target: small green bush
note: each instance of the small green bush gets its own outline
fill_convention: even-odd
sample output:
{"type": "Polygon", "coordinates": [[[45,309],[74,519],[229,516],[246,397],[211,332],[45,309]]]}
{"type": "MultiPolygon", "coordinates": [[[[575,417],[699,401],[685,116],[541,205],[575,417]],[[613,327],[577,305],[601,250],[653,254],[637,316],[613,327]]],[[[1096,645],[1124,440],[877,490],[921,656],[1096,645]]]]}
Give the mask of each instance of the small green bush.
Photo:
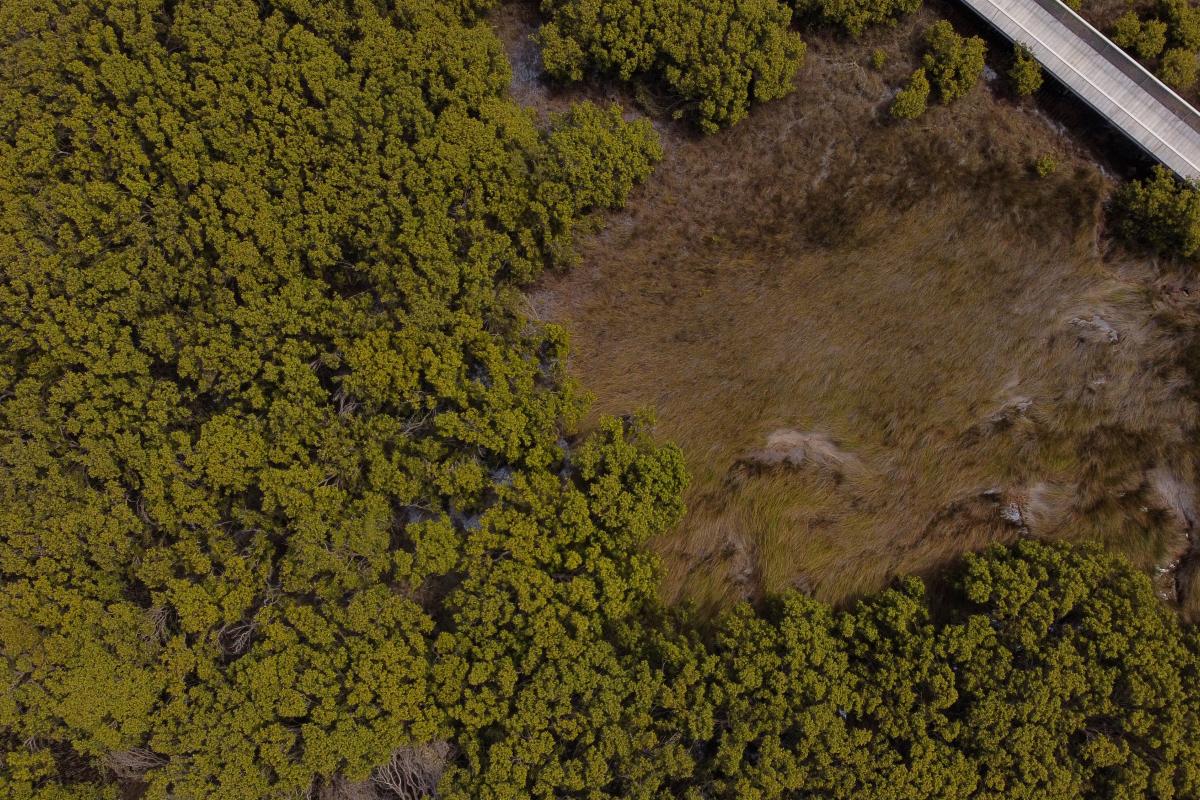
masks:
{"type": "Polygon", "coordinates": [[[914,119],[923,115],[927,109],[931,88],[924,68],[918,68],[910,77],[905,87],[898,92],[891,106],[890,112],[896,119],[914,119]]]}
{"type": "Polygon", "coordinates": [[[803,61],[805,46],[798,34],[790,30],[791,11],[776,0],[643,0],[547,0],[542,4],[548,18],[538,33],[545,70],[559,80],[580,81],[589,71],[628,80],[641,76],[659,80],[687,104],[688,110],[703,130],[710,133],[744,119],[752,104],[780,98],[792,91],[794,75],[803,61]]]}
{"type": "Polygon", "coordinates": [[[1195,51],[1200,48],[1200,9],[1187,0],[1160,0],[1158,8],[1158,16],[1164,20],[1167,26],[1170,46],[1195,51]]]}
{"type": "Polygon", "coordinates": [[[1042,178],[1048,177],[1057,170],[1058,164],[1055,158],[1049,154],[1043,154],[1036,159],[1034,163],[1034,170],[1037,175],[1042,178]]]}
{"type": "Polygon", "coordinates": [[[969,38],[958,35],[948,21],[940,20],[932,25],[926,33],[927,51],[922,61],[931,84],[937,91],[940,102],[947,104],[964,96],[975,86],[983,72],[986,47],[982,39],[974,36],[969,38]]]}
{"type": "Polygon", "coordinates": [[[1135,11],[1130,10],[1121,16],[1115,23],[1112,34],[1113,41],[1121,47],[1132,51],[1139,57],[1145,60],[1150,60],[1158,57],[1166,47],[1168,26],[1165,22],[1157,19],[1141,20],[1135,11]]]}
{"type": "Polygon", "coordinates": [[[1200,70],[1196,52],[1181,47],[1168,50],[1163,56],[1159,69],[1159,75],[1168,85],[1178,90],[1185,91],[1190,89],[1196,85],[1200,70]]]}
{"type": "Polygon", "coordinates": [[[901,16],[913,13],[921,7],[921,0],[793,0],[797,16],[819,24],[833,26],[855,37],[859,36],[868,28],[879,25],[895,25],[901,16]]]}
{"type": "Polygon", "coordinates": [[[1014,60],[1008,74],[1018,95],[1029,96],[1035,93],[1043,84],[1044,78],[1041,66],[1026,47],[1018,45],[1015,50],[1014,60]]]}
{"type": "Polygon", "coordinates": [[[882,70],[887,62],[887,53],[881,48],[876,48],[872,53],[870,60],[871,67],[877,71],[882,70]]]}
{"type": "Polygon", "coordinates": [[[1117,225],[1119,233],[1128,240],[1149,246],[1166,254],[1191,257],[1200,252],[1200,183],[1193,181],[1182,181],[1164,167],[1155,167],[1152,177],[1146,180],[1135,180],[1124,185],[1115,196],[1114,207],[1120,218],[1117,225]]]}
{"type": "Polygon", "coordinates": [[[1116,20],[1111,33],[1112,40],[1119,46],[1126,49],[1134,48],[1141,30],[1141,19],[1135,11],[1129,9],[1116,20]]]}

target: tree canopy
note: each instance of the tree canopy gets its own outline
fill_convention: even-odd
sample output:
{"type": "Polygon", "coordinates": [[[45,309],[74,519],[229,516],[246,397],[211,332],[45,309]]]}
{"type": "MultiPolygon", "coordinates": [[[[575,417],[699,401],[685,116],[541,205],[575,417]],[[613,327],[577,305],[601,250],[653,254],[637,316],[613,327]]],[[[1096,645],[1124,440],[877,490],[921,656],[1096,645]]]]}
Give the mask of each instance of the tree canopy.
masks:
{"type": "Polygon", "coordinates": [[[1164,253],[1187,258],[1200,253],[1200,186],[1194,181],[1181,181],[1164,167],[1155,166],[1151,178],[1131,181],[1123,185],[1114,197],[1118,231],[1128,240],[1145,245],[1164,253]]]}
{"type": "Polygon", "coordinates": [[[916,12],[921,6],[921,0],[794,0],[794,5],[798,18],[805,20],[810,20],[818,24],[832,26],[856,37],[861,35],[869,28],[882,25],[893,26],[905,15],[916,12]]]}
{"type": "Polygon", "coordinates": [[[1200,638],[1157,599],[1148,578],[1123,561],[1093,549],[1025,542],[970,557],[934,600],[921,580],[910,579],[841,613],[795,592],[769,601],[760,611],[743,604],[724,613],[707,636],[688,635],[688,625],[659,626],[652,643],[640,642],[633,663],[656,665],[658,705],[650,705],[662,766],[654,771],[668,791],[627,796],[778,800],[809,796],[836,798],[1190,798],[1200,796],[1200,744],[1191,733],[1200,721],[1200,638]]]}
{"type": "Polygon", "coordinates": [[[1165,83],[1178,90],[1183,91],[1189,90],[1195,86],[1200,75],[1200,54],[1192,50],[1181,47],[1167,49],[1162,58],[1159,73],[1165,83]]]}
{"type": "Polygon", "coordinates": [[[405,746],[446,739],[502,720],[521,686],[590,646],[605,617],[621,617],[653,590],[651,561],[636,547],[677,513],[679,456],[618,425],[584,442],[570,436],[582,405],[563,373],[563,334],[523,318],[514,301],[518,286],[569,256],[573,226],[589,208],[618,206],[661,154],[648,122],[626,123],[618,110],[582,105],[539,131],[532,116],[506,99],[509,69],[492,30],[475,19],[479,4],[335,2],[70,2],[52,8],[32,0],[4,4],[0,64],[0,154],[3,353],[0,357],[0,556],[4,697],[0,712],[10,769],[38,786],[49,769],[76,779],[128,773],[145,782],[149,796],[273,796],[342,775],[361,779],[405,746]]]}
{"type": "MultiPolygon", "coordinates": [[[[917,578],[842,611],[796,593],[730,609],[711,624],[657,603],[657,562],[644,544],[679,519],[687,476],[679,449],[654,442],[648,416],[604,419],[581,431],[586,400],[565,373],[566,334],[523,313],[522,288],[543,271],[571,265],[573,233],[586,213],[620,206],[663,154],[650,123],[583,103],[541,125],[507,97],[509,68],[479,0],[115,0],[12,0],[0,9],[0,536],[0,789],[17,800],[408,798],[585,800],[983,797],[1192,798],[1200,795],[1200,641],[1156,600],[1146,576],[1098,551],[1025,543],[970,558],[936,604],[917,578]]],[[[725,62],[696,54],[698,86],[750,87],[707,118],[727,123],[758,90],[741,56],[725,62]]],[[[566,3],[547,9],[550,23],[570,17],[566,3]]]]}
{"type": "Polygon", "coordinates": [[[1189,0],[1159,0],[1141,16],[1136,10],[1128,10],[1116,20],[1111,34],[1114,42],[1155,66],[1162,80],[1182,92],[1194,87],[1200,67],[1200,10],[1189,0]]]}
{"type": "Polygon", "coordinates": [[[1018,44],[1014,50],[1014,58],[1009,71],[1009,76],[1018,95],[1023,96],[1030,96],[1040,89],[1044,80],[1043,70],[1028,48],[1018,44]]]}
{"type": "Polygon", "coordinates": [[[794,75],[804,59],[805,47],[798,35],[790,30],[791,10],[778,0],[619,0],[601,3],[594,0],[543,0],[542,7],[548,18],[538,34],[546,70],[558,79],[578,81],[590,73],[615,76],[625,81],[637,77],[660,81],[686,105],[688,112],[707,133],[738,122],[746,116],[752,104],[783,97],[792,90],[794,75]]]}
{"type": "Polygon", "coordinates": [[[1129,10],[1118,18],[1115,24],[1112,37],[1114,42],[1124,48],[1134,51],[1140,58],[1148,60],[1156,58],[1161,54],[1167,43],[1167,23],[1157,19],[1142,20],[1135,11],[1129,10]]]}
{"type": "Polygon", "coordinates": [[[977,83],[983,73],[986,48],[982,39],[976,36],[966,37],[959,35],[948,20],[939,20],[929,27],[925,35],[927,50],[923,57],[923,65],[930,82],[937,92],[940,103],[948,104],[966,95],[977,83]]]}
{"type": "Polygon", "coordinates": [[[890,108],[890,114],[899,119],[914,119],[920,117],[926,112],[931,89],[924,67],[919,67],[913,72],[905,86],[898,91],[890,108]]]}

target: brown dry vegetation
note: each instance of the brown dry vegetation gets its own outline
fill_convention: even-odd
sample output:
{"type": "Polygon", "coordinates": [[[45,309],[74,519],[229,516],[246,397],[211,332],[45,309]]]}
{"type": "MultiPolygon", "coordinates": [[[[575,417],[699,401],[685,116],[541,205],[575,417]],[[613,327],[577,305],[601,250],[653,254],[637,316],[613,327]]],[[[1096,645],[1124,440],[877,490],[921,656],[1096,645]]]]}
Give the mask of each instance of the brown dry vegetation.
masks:
{"type": "MultiPolygon", "coordinates": [[[[1180,332],[1195,315],[1184,279],[1109,249],[1102,237],[1102,205],[1111,185],[1088,150],[1033,104],[1016,104],[982,85],[953,108],[936,107],[914,124],[887,120],[888,98],[916,63],[920,33],[937,15],[928,9],[897,28],[850,43],[810,37],[809,58],[791,98],[756,109],[748,123],[703,140],[663,123],[667,157],[648,187],[583,246],[582,263],[571,273],[546,280],[530,301],[539,317],[563,323],[572,334],[573,372],[596,395],[596,414],[655,408],[661,436],[682,446],[693,477],[684,523],[655,544],[665,563],[664,596],[710,607],[794,585],[838,603],[879,587],[899,573],[929,574],[966,550],[1022,535],[1100,538],[1146,567],[1173,562],[1187,547],[1196,474],[1190,452],[1197,415],[1180,332]],[[1054,176],[1038,179],[1030,164],[1048,152],[1061,164],[1054,176]],[[877,46],[890,55],[882,73],[865,66],[877,46]]],[[[509,45],[522,45],[533,12],[509,5],[498,19],[509,45]]],[[[563,101],[518,66],[516,92],[543,109],[563,101]]]]}
{"type": "Polygon", "coordinates": [[[1143,16],[1152,16],[1157,4],[1156,0],[1084,0],[1078,13],[1094,26],[1103,32],[1109,32],[1118,18],[1128,10],[1134,10],[1143,16]]]}

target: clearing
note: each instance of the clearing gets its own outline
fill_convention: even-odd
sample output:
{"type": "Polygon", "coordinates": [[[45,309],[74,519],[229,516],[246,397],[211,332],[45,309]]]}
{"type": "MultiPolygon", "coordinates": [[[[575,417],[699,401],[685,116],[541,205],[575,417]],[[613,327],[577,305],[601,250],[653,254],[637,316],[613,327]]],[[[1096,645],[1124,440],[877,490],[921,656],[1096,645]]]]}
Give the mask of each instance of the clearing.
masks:
{"type": "MultiPolygon", "coordinates": [[[[654,544],[665,564],[664,596],[709,608],[794,585],[842,603],[906,573],[931,574],[963,552],[1021,535],[1099,539],[1147,566],[1173,567],[1187,551],[1194,511],[1196,400],[1189,370],[1197,294],[1187,277],[1110,247],[1103,235],[1103,203],[1123,162],[1097,165],[1123,151],[1086,111],[1051,87],[1037,104],[1016,102],[995,78],[952,107],[935,107],[916,123],[896,124],[886,114],[889,98],[916,63],[922,31],[938,16],[950,16],[964,33],[982,29],[965,12],[939,6],[855,42],[809,35],[809,57],[791,97],[756,109],[749,120],[715,137],[698,137],[672,122],[659,122],[668,157],[626,210],[606,218],[604,230],[582,241],[579,267],[544,280],[530,299],[537,316],[564,325],[572,335],[572,372],[596,396],[595,413],[619,414],[647,406],[657,411],[658,434],[681,445],[693,477],[684,522],[654,544]],[[1055,174],[1039,179],[1030,165],[1045,154],[1059,162],[1055,174]],[[866,66],[876,47],[889,55],[880,72],[866,66]]],[[[505,7],[496,20],[515,63],[515,94],[544,112],[579,96],[541,87],[530,33],[534,12],[519,4],[505,7]]],[[[1008,51],[993,39],[989,63],[1002,70],[1008,51]]],[[[588,90],[591,99],[635,100],[604,88],[588,90]]],[[[1159,582],[1165,597],[1176,591],[1173,568],[1159,582]]],[[[642,87],[639,102],[654,111],[653,93],[642,87]]]]}

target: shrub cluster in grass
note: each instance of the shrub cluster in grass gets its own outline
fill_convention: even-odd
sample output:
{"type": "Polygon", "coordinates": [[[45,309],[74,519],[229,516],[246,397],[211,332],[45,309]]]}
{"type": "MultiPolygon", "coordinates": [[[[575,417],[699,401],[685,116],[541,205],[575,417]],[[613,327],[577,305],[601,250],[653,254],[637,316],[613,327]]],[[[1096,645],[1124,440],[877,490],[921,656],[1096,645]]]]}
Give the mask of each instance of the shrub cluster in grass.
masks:
{"type": "Polygon", "coordinates": [[[591,73],[615,76],[625,81],[637,77],[659,81],[686,103],[689,112],[705,131],[712,132],[744,119],[752,104],[782,97],[792,90],[794,77],[806,49],[798,34],[790,30],[792,11],[778,0],[625,0],[599,3],[594,0],[545,0],[542,7],[548,18],[538,35],[547,72],[558,79],[579,81],[591,73]]]}
{"type": "Polygon", "coordinates": [[[564,335],[521,314],[520,288],[545,268],[570,262],[572,229],[590,209],[619,206],[662,154],[651,127],[584,104],[540,128],[505,96],[508,69],[479,2],[190,0],[44,3],[14,0],[0,12],[0,332],[0,750],[0,787],[15,800],[386,798],[436,792],[442,798],[658,798],[1195,797],[1200,790],[1200,645],[1127,564],[1092,551],[1027,544],[970,558],[936,614],[916,579],[840,613],[797,594],[731,610],[709,627],[658,607],[656,562],[643,545],[678,519],[686,477],[678,449],[651,442],[645,418],[601,421],[588,436],[575,433],[585,405],[564,371],[564,335]]]}
{"type": "Polygon", "coordinates": [[[893,101],[890,111],[893,116],[899,119],[915,119],[924,114],[927,109],[931,88],[923,67],[914,71],[906,84],[897,94],[893,101]]]}
{"type": "Polygon", "coordinates": [[[905,87],[898,92],[891,107],[892,116],[903,119],[911,119],[921,116],[926,110],[931,91],[936,90],[941,103],[948,104],[966,95],[983,74],[985,45],[979,37],[964,37],[956,33],[949,21],[939,20],[926,31],[926,50],[922,62],[923,66],[914,71],[905,87]]]}
{"type": "Polygon", "coordinates": [[[1167,24],[1159,19],[1148,19],[1144,21],[1133,11],[1128,11],[1116,20],[1112,33],[1113,41],[1121,47],[1134,51],[1137,56],[1145,60],[1155,59],[1163,52],[1167,42],[1167,24]]]}
{"type": "Polygon", "coordinates": [[[1200,253],[1200,184],[1195,181],[1182,181],[1164,167],[1156,166],[1151,177],[1145,180],[1134,180],[1123,185],[1114,198],[1115,210],[1118,216],[1117,229],[1127,240],[1148,246],[1165,254],[1190,258],[1200,253]]]}
{"type": "Polygon", "coordinates": [[[921,7],[921,0],[793,0],[798,18],[817,24],[833,26],[853,36],[859,36],[869,28],[882,25],[895,25],[902,16],[913,13],[921,7]]]}
{"type": "Polygon", "coordinates": [[[1180,90],[1189,90],[1195,86],[1200,74],[1200,9],[1188,0],[1159,0],[1151,15],[1143,18],[1135,10],[1129,10],[1116,20],[1112,32],[1113,41],[1155,67],[1159,76],[1169,85],[1180,90]]]}
{"type": "Polygon", "coordinates": [[[932,85],[937,91],[940,102],[948,104],[966,95],[978,82],[983,73],[986,48],[982,39],[976,36],[966,37],[959,35],[947,20],[939,20],[926,31],[927,50],[923,58],[923,64],[932,85]]]}
{"type": "Polygon", "coordinates": [[[1018,95],[1023,96],[1029,96],[1035,93],[1042,86],[1044,79],[1042,68],[1027,48],[1021,45],[1016,45],[1014,53],[1014,59],[1008,74],[1018,95]]]}
{"type": "Polygon", "coordinates": [[[781,0],[618,0],[609,3],[592,0],[543,0],[542,9],[547,19],[538,34],[546,71],[559,80],[579,81],[591,74],[659,82],[682,101],[678,115],[689,115],[708,133],[742,120],[754,104],[780,98],[791,91],[795,73],[803,61],[805,46],[790,26],[793,17],[815,24],[834,26],[856,36],[875,25],[894,24],[901,15],[918,10],[921,0],[796,0],[792,7],[781,0]]]}

